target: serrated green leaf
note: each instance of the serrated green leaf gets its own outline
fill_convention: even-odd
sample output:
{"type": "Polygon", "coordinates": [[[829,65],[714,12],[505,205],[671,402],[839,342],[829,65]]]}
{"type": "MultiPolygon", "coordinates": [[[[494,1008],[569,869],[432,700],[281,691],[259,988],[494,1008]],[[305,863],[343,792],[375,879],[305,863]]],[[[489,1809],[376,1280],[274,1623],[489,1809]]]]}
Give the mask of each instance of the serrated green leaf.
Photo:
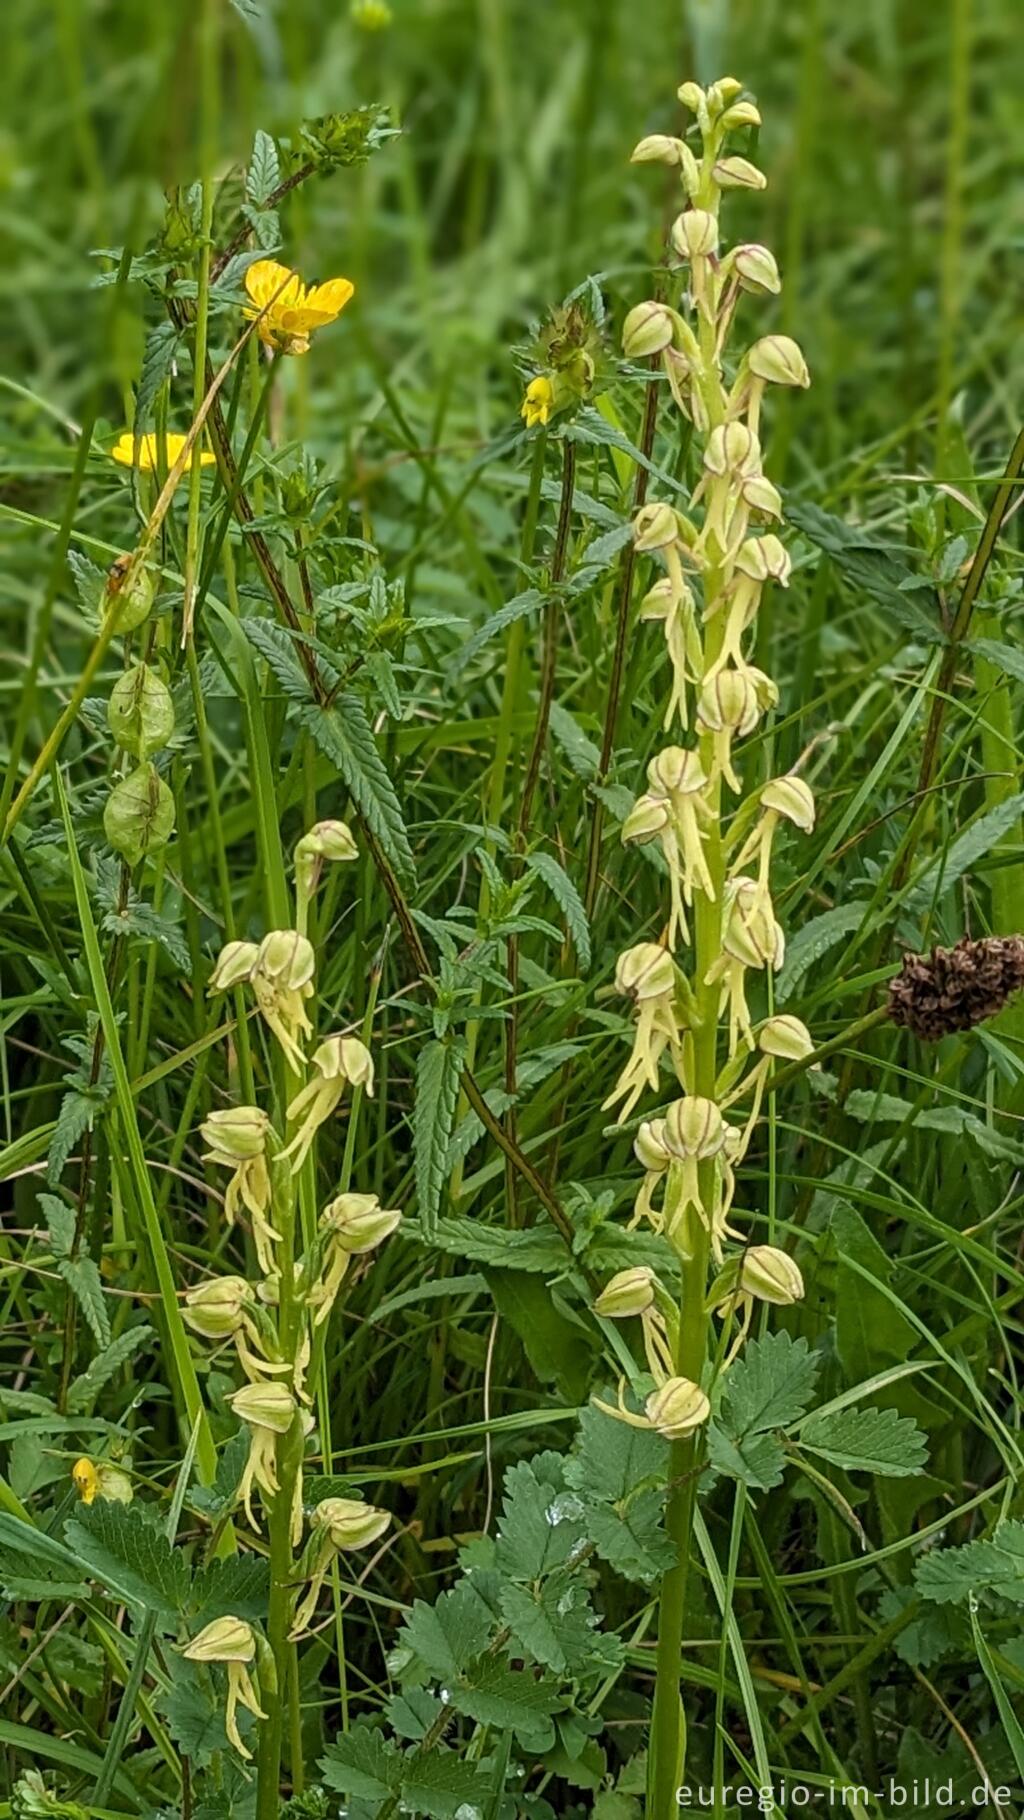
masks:
{"type": "Polygon", "coordinates": [[[633,1495],[638,1489],[664,1485],[668,1454],[667,1444],[659,1435],[647,1430],[637,1429],[608,1415],[592,1403],[581,1410],[575,1454],[565,1463],[565,1482],[590,1499],[617,1504],[633,1495]]]}
{"type": "Polygon", "coordinates": [[[999,641],[986,638],[979,638],[969,642],[968,649],[986,659],[1002,672],[1020,682],[1024,682],[1024,651],[1018,648],[999,641]]]}
{"type": "Polygon", "coordinates": [[[248,1620],[263,1620],[266,1615],[269,1593],[269,1568],[265,1559],[253,1554],[237,1554],[230,1557],[210,1561],[196,1574],[188,1594],[188,1610],[196,1628],[201,1628],[218,1617],[232,1615],[248,1620]]]}
{"type": "Polygon", "coordinates": [[[111,1337],[110,1322],[98,1267],[91,1257],[81,1256],[76,1259],[62,1258],[57,1261],[56,1268],[77,1301],[97,1345],[102,1350],[109,1345],[111,1337]]]}
{"type": "Polygon", "coordinates": [[[847,1471],[863,1471],[891,1477],[909,1476],[922,1470],[927,1461],[927,1445],[925,1437],[912,1418],[901,1416],[896,1410],[849,1406],[835,1411],[811,1416],[799,1429],[799,1445],[847,1471]]]}
{"type": "Polygon", "coordinates": [[[964,1602],[972,1594],[989,1593],[1024,1605],[1024,1522],[1011,1520],[999,1525],[990,1539],[980,1539],[954,1548],[934,1549],[919,1560],[915,1570],[915,1584],[922,1597],[939,1604],[964,1602]]]}
{"type": "Polygon", "coordinates": [[[90,1506],[81,1508],[65,1525],[65,1541],[78,1566],[101,1583],[113,1597],[135,1604],[165,1620],[176,1620],[185,1608],[189,1584],[189,1570],[184,1553],[169,1542],[163,1529],[147,1517],[139,1504],[125,1505],[100,1499],[90,1506]]]}
{"type": "Polygon", "coordinates": [[[52,1187],[58,1183],[71,1153],[82,1136],[93,1128],[93,1122],[99,1107],[98,1099],[71,1088],[62,1096],[47,1155],[47,1181],[52,1187]]]}
{"type": "Polygon", "coordinates": [[[280,164],[276,145],[272,137],[261,129],[256,129],[253,150],[246,176],[246,195],[249,202],[258,208],[262,208],[281,181],[280,164]]]}
{"type": "Polygon", "coordinates": [[[584,1326],[567,1302],[538,1276],[518,1269],[486,1269],[491,1295],[500,1315],[520,1337],[531,1366],[541,1383],[556,1382],[569,1402],[579,1403],[585,1394],[596,1344],[595,1334],[584,1326]]]}
{"type": "Polygon", "coordinates": [[[715,1422],[708,1429],[708,1463],[718,1472],[736,1479],[752,1489],[770,1490],[782,1482],[785,1465],[785,1451],[773,1433],[752,1433],[735,1438],[724,1432],[715,1422]]]}
{"type": "Polygon", "coordinates": [[[556,1573],[534,1587],[507,1582],[501,1588],[501,1609],[503,1618],[513,1634],[508,1652],[518,1656],[521,1649],[537,1662],[561,1675],[583,1674],[593,1665],[595,1654],[611,1644],[613,1653],[619,1639],[595,1634],[598,1622],[585,1585],[563,1573],[556,1573]]]}
{"type": "Polygon", "coordinates": [[[589,1503],[587,1508],[586,1523],[587,1533],[599,1556],[622,1577],[646,1586],[654,1585],[675,1563],[675,1550],[664,1528],[665,1490],[652,1488],[634,1492],[620,1504],[589,1503]]]}
{"type": "Polygon", "coordinates": [[[492,1628],[492,1613],[473,1588],[471,1581],[463,1579],[431,1605],[417,1599],[400,1633],[400,1644],[411,1651],[429,1671],[447,1683],[454,1680],[470,1660],[480,1653],[485,1646],[492,1628]]]}
{"type": "Polygon", "coordinates": [[[461,1807],[481,1805],[487,1786],[477,1765],[438,1745],[428,1752],[400,1750],[379,1731],[361,1722],[329,1745],[319,1764],[327,1786],[346,1796],[377,1802],[390,1796],[399,1801],[403,1812],[452,1820],[461,1807]]]}
{"type": "Polygon", "coordinates": [[[544,605],[545,595],[536,588],[530,588],[517,595],[500,608],[466,640],[453,660],[450,669],[450,674],[453,679],[459,676],[481,649],[510,624],[539,611],[544,605]]]}
{"type": "Polygon", "coordinates": [[[462,1046],[452,1041],[433,1040],[421,1049],[417,1063],[417,1077],[413,1127],[418,1212],[423,1236],[429,1241],[436,1234],[438,1217],[445,1186],[448,1150],[457,1108],[463,1058],[462,1046]]]}
{"type": "Polygon", "coordinates": [[[76,1221],[73,1209],[58,1196],[42,1192],[38,1197],[38,1204],[44,1215],[52,1248],[57,1259],[68,1258],[74,1244],[76,1221]]]}
{"type": "Polygon", "coordinates": [[[565,1487],[562,1456],[547,1451],[512,1467],[505,1474],[502,1508],[496,1539],[495,1565],[504,1577],[532,1582],[566,1564],[585,1539],[584,1519],[585,1505],[578,1493],[565,1487]]]}
{"type": "Polygon", "coordinates": [[[589,925],[582,899],[574,883],[553,855],[541,852],[526,855],[526,866],[545,882],[563,913],[574,945],[581,970],[585,973],[589,971],[591,963],[591,942],[589,925]]]}
{"type": "Polygon", "coordinates": [[[787,942],[785,961],[778,977],[777,992],[779,1002],[787,1001],[812,966],[848,935],[860,927],[868,905],[856,902],[846,902],[804,923],[787,942]]]}
{"type": "Polygon", "coordinates": [[[552,1715],[563,1705],[557,1684],[547,1675],[537,1676],[533,1669],[516,1669],[496,1656],[483,1656],[454,1682],[450,1690],[452,1706],[478,1723],[513,1732],[528,1749],[536,1751],[548,1748],[555,1737],[552,1715]]]}
{"type": "Polygon", "coordinates": [[[361,700],[352,694],[343,694],[334,708],[322,709],[309,703],[299,709],[298,716],[323,754],[335,764],[365,824],[374,835],[400,882],[411,888],[415,883],[416,869],[398,798],[390,777],[380,757],[376,741],[361,700]]]}
{"type": "Polygon", "coordinates": [[[153,1337],[153,1328],[144,1324],[126,1330],[118,1336],[101,1352],[94,1357],[85,1371],[73,1380],[69,1388],[67,1406],[70,1413],[86,1413],[93,1407],[100,1391],[131,1359],[139,1349],[153,1337]]]}
{"type": "Polygon", "coordinates": [[[803,1415],[814,1389],[820,1363],[804,1338],[793,1339],[787,1332],[779,1331],[749,1342],[739,1360],[728,1370],[717,1419],[721,1430],[734,1441],[791,1425],[803,1415]]]}
{"type": "Polygon", "coordinates": [[[906,906],[911,915],[920,913],[930,908],[937,891],[945,893],[951,890],[966,873],[998,845],[1024,812],[1024,791],[1013,795],[978,816],[944,853],[936,855],[924,868],[907,897],[906,906]]]}
{"type": "Polygon", "coordinates": [[[171,322],[161,322],[151,329],[147,337],[135,402],[134,429],[141,434],[148,429],[153,407],[161,387],[171,374],[180,342],[180,332],[171,322]]]}
{"type": "Polygon", "coordinates": [[[195,1768],[201,1769],[208,1765],[215,1752],[227,1750],[228,1744],[224,1724],[224,1703],[217,1697],[212,1676],[201,1672],[176,1651],[168,1651],[166,1657],[169,1685],[159,1696],[159,1709],[175,1742],[195,1768]]]}

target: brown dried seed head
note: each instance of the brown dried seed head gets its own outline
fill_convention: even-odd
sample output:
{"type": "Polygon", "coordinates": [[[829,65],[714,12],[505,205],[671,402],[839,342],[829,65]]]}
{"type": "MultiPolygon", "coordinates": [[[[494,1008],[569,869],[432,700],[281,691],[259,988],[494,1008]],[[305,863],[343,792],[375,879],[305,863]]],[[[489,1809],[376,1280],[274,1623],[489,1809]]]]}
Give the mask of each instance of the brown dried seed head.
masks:
{"type": "Polygon", "coordinates": [[[924,1041],[936,1041],[953,1032],[967,1030],[999,1013],[1013,994],[1024,987],[1024,936],[972,940],[964,936],[952,949],[933,948],[930,956],[911,953],[904,954],[900,973],[890,982],[888,1010],[893,1022],[907,1028],[924,1041]]]}

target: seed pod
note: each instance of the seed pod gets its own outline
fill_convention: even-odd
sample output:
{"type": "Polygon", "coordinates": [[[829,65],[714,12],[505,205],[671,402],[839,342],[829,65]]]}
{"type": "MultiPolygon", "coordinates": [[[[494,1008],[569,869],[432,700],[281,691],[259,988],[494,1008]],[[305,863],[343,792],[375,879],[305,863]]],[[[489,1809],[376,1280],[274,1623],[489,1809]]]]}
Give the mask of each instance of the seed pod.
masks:
{"type": "Polygon", "coordinates": [[[108,724],[118,744],[135,758],[143,759],[168,744],[174,732],[175,718],[172,697],[166,685],[149,665],[141,661],[122,676],[114,686],[108,704],[107,714],[108,724]]]}
{"type": "Polygon", "coordinates": [[[924,1041],[936,1041],[954,1032],[967,1030],[998,1013],[1012,996],[1024,987],[1024,937],[1018,935],[972,940],[966,936],[952,948],[934,947],[930,955],[908,953],[903,956],[900,974],[890,981],[888,1009],[892,1022],[907,1028],[924,1041]]]}
{"type": "Polygon", "coordinates": [[[650,1267],[638,1266],[620,1271],[610,1279],[593,1303],[594,1312],[603,1318],[617,1320],[639,1316],[651,1310],[655,1304],[655,1273],[650,1267]]]}
{"type": "Polygon", "coordinates": [[[137,628],[149,615],[155,595],[155,582],[151,573],[143,567],[137,567],[135,553],[119,557],[108,571],[104,593],[104,607],[112,617],[115,630],[121,633],[127,633],[137,628]]]}
{"type": "Polygon", "coordinates": [[[158,851],[170,840],[174,825],[175,808],[173,794],[153,765],[148,763],[142,765],[114,787],[104,809],[103,821],[104,833],[111,847],[133,867],[146,855],[158,851]]]}

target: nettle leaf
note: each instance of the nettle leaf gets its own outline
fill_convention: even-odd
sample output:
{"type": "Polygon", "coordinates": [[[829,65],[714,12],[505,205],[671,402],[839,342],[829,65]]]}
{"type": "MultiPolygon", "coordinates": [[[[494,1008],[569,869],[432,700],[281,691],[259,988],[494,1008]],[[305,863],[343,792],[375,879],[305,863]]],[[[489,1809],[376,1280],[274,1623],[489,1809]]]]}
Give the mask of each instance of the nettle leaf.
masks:
{"type": "Polygon", "coordinates": [[[75,1259],[59,1258],[56,1268],[78,1303],[98,1347],[104,1349],[110,1344],[111,1336],[110,1322],[98,1267],[91,1257],[81,1256],[75,1259]]]}
{"type": "Polygon", "coordinates": [[[944,893],[952,889],[964,874],[995,847],[1018,821],[1024,811],[1024,792],[1014,795],[980,815],[945,851],[932,859],[916,881],[906,900],[907,910],[913,915],[929,909],[937,891],[944,893]]]}
{"type": "Polygon", "coordinates": [[[245,188],[248,201],[257,208],[266,205],[272,192],[278,187],[281,181],[280,163],[276,144],[272,137],[260,128],[256,130],[252,155],[246,176],[245,188]]]}
{"type": "Polygon", "coordinates": [[[591,941],[589,925],[582,899],[574,883],[553,855],[539,852],[526,855],[526,864],[548,887],[563,913],[575,948],[581,970],[585,973],[589,971],[591,963],[591,941]]]}
{"type": "Polygon", "coordinates": [[[125,1505],[100,1499],[90,1506],[82,1506],[65,1525],[65,1540],[78,1565],[104,1586],[113,1597],[139,1606],[165,1620],[176,1620],[185,1607],[189,1585],[189,1569],[184,1553],[169,1542],[162,1528],[137,1504],[125,1505]]]}
{"type": "Polygon", "coordinates": [[[925,1436],[912,1418],[902,1416],[893,1408],[863,1408],[851,1406],[831,1412],[814,1413],[798,1430],[799,1445],[847,1471],[864,1471],[891,1477],[909,1476],[921,1471],[927,1462],[928,1452],[925,1436]]]}
{"type": "Polygon", "coordinates": [[[733,1440],[786,1427],[798,1420],[804,1413],[813,1394],[820,1362],[803,1337],[794,1339],[783,1330],[749,1342],[741,1358],[731,1367],[726,1377],[717,1418],[722,1431],[733,1440]]]}
{"type": "Polygon", "coordinates": [[[59,1181],[70,1155],[86,1131],[91,1131],[100,1103],[99,1099],[72,1089],[64,1094],[61,1100],[47,1156],[47,1181],[54,1187],[59,1181]]]}
{"type": "Polygon", "coordinates": [[[74,1211],[59,1196],[43,1193],[38,1196],[38,1204],[45,1218],[50,1242],[55,1255],[59,1259],[67,1258],[71,1253],[74,1242],[76,1223],[74,1211]]]}
{"type": "Polygon", "coordinates": [[[118,1336],[102,1351],[95,1356],[85,1371],[73,1380],[69,1388],[67,1406],[70,1413],[86,1413],[92,1409],[101,1390],[120,1370],[128,1364],[138,1350],[152,1339],[154,1330],[148,1325],[144,1324],[126,1330],[118,1336]]]}
{"type": "MultiPolygon", "coordinates": [[[[432,1243],[439,1249],[470,1262],[512,1268],[516,1271],[550,1275],[564,1269],[567,1256],[563,1240],[552,1229],[540,1227],[522,1231],[511,1231],[502,1227],[489,1227],[476,1220],[440,1218],[432,1237],[432,1243]]],[[[406,1238],[417,1236],[410,1221],[401,1231],[406,1238]]]]}
{"type": "Polygon", "coordinates": [[[945,641],[933,582],[912,570],[905,550],[884,541],[865,527],[852,526],[809,501],[786,499],[786,519],[833,559],[837,569],[858,591],[880,601],[899,622],[920,637],[937,644],[945,641]]]}
{"type": "Polygon", "coordinates": [[[191,955],[180,924],[171,920],[136,896],[122,908],[108,911],[102,921],[103,932],[150,944],[155,941],[162,947],[179,972],[186,973],[191,971],[191,955]]]}
{"type": "Polygon", "coordinates": [[[600,750],[583,731],[571,713],[560,704],[552,702],[550,718],[551,731],[572,769],[584,782],[592,783],[598,774],[600,766],[600,750]]]}
{"type": "Polygon", "coordinates": [[[456,679],[484,646],[510,624],[539,611],[545,602],[546,596],[537,588],[530,588],[519,594],[500,608],[465,641],[451,663],[449,671],[450,680],[456,679]]]}
{"type": "Polygon", "coordinates": [[[254,1554],[237,1554],[231,1557],[209,1561],[196,1575],[188,1595],[189,1611],[198,1629],[218,1617],[232,1615],[249,1620],[265,1619],[269,1596],[269,1568],[266,1560],[254,1554]]]}
{"type": "Polygon", "coordinates": [[[366,826],[374,836],[401,883],[409,887],[415,884],[416,868],[397,795],[379,753],[373,731],[360,698],[346,692],[332,709],[324,709],[308,704],[299,710],[299,718],[323,753],[335,764],[366,826]]]}
{"type": "Polygon", "coordinates": [[[980,638],[970,642],[967,648],[974,653],[980,655],[1002,672],[1018,681],[1024,682],[1024,651],[1017,647],[986,638],[980,638]]]}
{"type": "Polygon", "coordinates": [[[565,1488],[563,1456],[549,1451],[512,1466],[505,1474],[502,1513],[496,1540],[495,1564],[502,1576],[533,1582],[573,1559],[586,1539],[583,1521],[586,1507],[578,1494],[565,1488]]]}
{"type": "Polygon", "coordinates": [[[134,429],[138,433],[147,429],[157,397],[165,381],[171,376],[181,339],[180,331],[170,322],[163,322],[156,325],[147,336],[135,402],[134,429]]]}
{"type": "Polygon", "coordinates": [[[963,1602],[972,1594],[989,1593],[1024,1605],[1024,1522],[1011,1520],[998,1525],[991,1538],[974,1541],[958,1547],[932,1550],[918,1561],[914,1577],[918,1591],[924,1598],[940,1604],[963,1602]]]}
{"type": "Polygon", "coordinates": [[[860,927],[867,909],[866,903],[846,902],[811,919],[799,929],[787,943],[785,960],[777,981],[777,995],[780,1002],[788,999],[813,965],[848,935],[860,927]]]}
{"type": "Polygon", "coordinates": [[[493,1615],[489,1607],[477,1593],[470,1580],[463,1580],[431,1605],[417,1599],[399,1635],[400,1646],[410,1650],[431,1674],[439,1677],[447,1683],[453,1681],[467,1664],[486,1647],[493,1625],[493,1615]]]}
{"type": "Polygon", "coordinates": [[[436,1235],[439,1212],[445,1187],[448,1152],[455,1119],[464,1054],[461,1044],[451,1041],[433,1040],[421,1049],[417,1064],[417,1081],[413,1123],[417,1202],[421,1229],[425,1239],[430,1240],[436,1235]]]}

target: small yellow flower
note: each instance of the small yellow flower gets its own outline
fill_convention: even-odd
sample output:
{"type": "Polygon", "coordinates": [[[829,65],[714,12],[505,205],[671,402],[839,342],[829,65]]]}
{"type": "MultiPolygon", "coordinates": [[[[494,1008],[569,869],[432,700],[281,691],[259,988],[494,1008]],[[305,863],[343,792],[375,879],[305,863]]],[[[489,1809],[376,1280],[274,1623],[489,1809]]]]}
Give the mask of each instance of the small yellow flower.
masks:
{"type": "Polygon", "coordinates": [[[71,1475],[73,1483],[82,1502],[88,1505],[92,1503],[98,1495],[100,1487],[100,1475],[96,1467],[90,1459],[84,1457],[75,1462],[71,1475]]]}
{"type": "MultiPolygon", "coordinates": [[[[155,433],[144,434],[139,440],[138,454],[136,459],[135,440],[132,431],[124,431],[110,452],[111,458],[121,465],[128,467],[137,466],[140,471],[151,472],[157,467],[161,440],[155,433]]],[[[179,457],[186,442],[185,434],[168,432],[165,438],[167,467],[172,467],[179,457]]],[[[200,467],[214,465],[216,460],[215,454],[209,450],[203,450],[198,453],[200,467]]],[[[193,447],[192,462],[196,461],[196,449],[193,447]]]]}
{"type": "Polygon", "coordinates": [[[527,386],[521,410],[521,415],[527,428],[533,428],[538,424],[546,425],[554,407],[554,388],[550,379],[544,375],[538,375],[527,386]]]}
{"type": "Polygon", "coordinates": [[[267,347],[289,355],[308,352],[311,333],[336,319],[354,293],[354,286],[346,277],[333,278],[320,285],[305,286],[297,273],[271,259],[263,259],[253,263],[245,273],[245,287],[254,307],[245,309],[247,319],[259,318],[257,333],[267,347]]]}

